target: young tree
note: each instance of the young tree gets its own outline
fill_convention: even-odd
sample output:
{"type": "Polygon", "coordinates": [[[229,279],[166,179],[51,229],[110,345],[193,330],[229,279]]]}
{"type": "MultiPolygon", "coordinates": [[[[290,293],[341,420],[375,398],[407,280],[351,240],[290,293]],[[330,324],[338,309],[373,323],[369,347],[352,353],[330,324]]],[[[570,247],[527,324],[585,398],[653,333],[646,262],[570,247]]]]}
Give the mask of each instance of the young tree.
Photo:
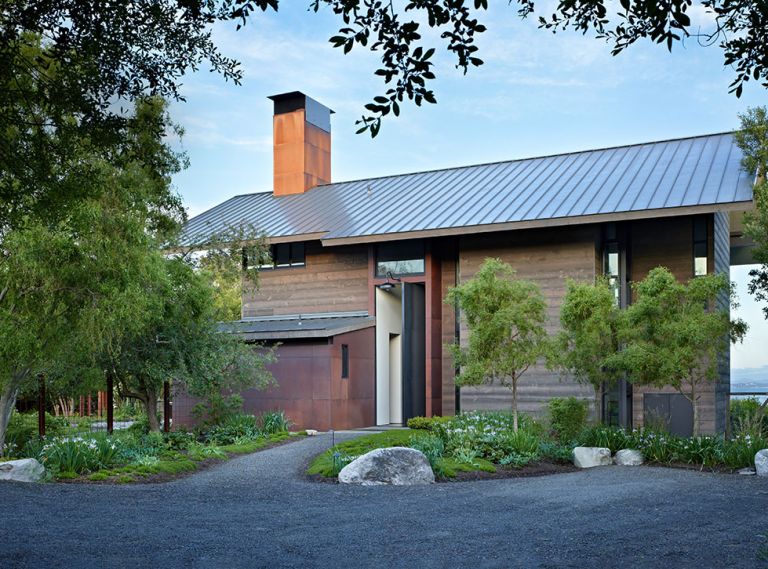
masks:
{"type": "Polygon", "coordinates": [[[718,301],[726,300],[732,304],[735,300],[732,286],[725,275],[720,274],[697,277],[685,284],[679,283],[667,268],[657,267],[649,272],[646,278],[635,285],[636,301],[621,313],[620,337],[625,348],[605,360],[608,366],[623,370],[633,383],[658,387],[670,386],[687,398],[693,406],[694,436],[700,435],[700,399],[703,386],[717,378],[718,361],[730,341],[740,341],[746,332],[746,324],[739,319],[731,320],[727,309],[717,307],[718,301]]]}
{"type": "Polygon", "coordinates": [[[546,304],[536,283],[514,279],[514,269],[499,259],[488,258],[474,277],[463,284],[449,290],[446,301],[459,306],[469,328],[469,335],[466,348],[456,345],[449,345],[456,363],[461,369],[455,380],[457,385],[474,385],[497,382],[512,391],[513,430],[518,430],[517,388],[520,377],[533,365],[539,361],[550,357],[550,343],[545,329],[546,315],[546,304]]]}
{"type": "MultiPolygon", "coordinates": [[[[744,215],[744,233],[753,239],[756,245],[752,251],[753,258],[760,264],[759,268],[750,271],[749,291],[758,300],[768,303],[768,135],[768,110],[764,107],[755,107],[740,115],[741,129],[735,133],[736,140],[744,155],[742,166],[749,175],[756,175],[757,179],[753,188],[755,208],[744,215]]],[[[768,304],[762,308],[766,318],[768,319],[768,304]]]]}
{"type": "Polygon", "coordinates": [[[558,337],[559,351],[558,365],[574,376],[577,381],[591,385],[595,392],[595,414],[598,421],[604,387],[615,384],[623,375],[620,371],[606,364],[606,360],[619,351],[618,326],[620,312],[613,293],[605,279],[600,279],[594,284],[577,282],[569,279],[560,314],[562,330],[558,337]]]}

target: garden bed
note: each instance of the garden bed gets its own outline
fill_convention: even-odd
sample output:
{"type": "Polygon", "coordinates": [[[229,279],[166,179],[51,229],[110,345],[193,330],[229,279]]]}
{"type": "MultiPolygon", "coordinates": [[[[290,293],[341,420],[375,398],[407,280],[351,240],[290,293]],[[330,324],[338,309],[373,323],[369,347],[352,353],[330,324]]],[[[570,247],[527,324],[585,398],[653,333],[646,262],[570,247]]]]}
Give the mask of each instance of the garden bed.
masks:
{"type": "Polygon", "coordinates": [[[180,457],[176,459],[162,460],[155,467],[129,466],[97,471],[93,473],[79,475],[75,478],[56,478],[55,482],[75,484],[113,485],[126,483],[139,484],[152,484],[169,482],[187,477],[223,463],[233,458],[266,450],[294,442],[305,437],[303,433],[280,433],[239,445],[228,445],[218,448],[225,452],[226,457],[213,457],[200,460],[192,460],[185,458],[183,453],[179,453],[180,457]]]}

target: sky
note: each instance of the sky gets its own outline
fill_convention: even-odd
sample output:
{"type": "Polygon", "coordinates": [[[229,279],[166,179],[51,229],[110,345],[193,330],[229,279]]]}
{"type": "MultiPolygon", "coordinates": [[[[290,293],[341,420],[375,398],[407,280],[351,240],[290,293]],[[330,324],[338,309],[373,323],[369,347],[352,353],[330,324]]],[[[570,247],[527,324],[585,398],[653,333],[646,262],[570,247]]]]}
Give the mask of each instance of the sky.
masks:
{"type": "MultiPolygon", "coordinates": [[[[738,114],[751,106],[768,104],[768,91],[751,82],[740,99],[727,92],[735,71],[722,65],[722,52],[717,46],[703,47],[693,38],[669,52],[662,46],[642,42],[614,58],[603,41],[569,31],[555,34],[537,28],[535,20],[519,20],[513,3],[495,2],[481,20],[489,29],[478,37],[479,55],[486,63],[464,75],[444,49],[435,55],[437,80],[432,83],[439,104],[420,107],[405,105],[399,118],[386,118],[378,138],[356,134],[355,122],[364,112],[363,106],[386,88],[374,74],[378,61],[377,55],[357,47],[347,56],[327,42],[342,24],[330,11],[308,12],[309,1],[280,2],[280,13],[255,14],[239,32],[233,24],[216,26],[213,38],[224,54],[241,61],[245,79],[240,87],[205,69],[184,78],[182,92],[188,100],[171,104],[171,116],[186,132],[178,146],[189,156],[190,167],[173,179],[192,217],[234,195],[272,190],[272,104],[269,95],[298,90],[336,111],[332,118],[332,179],[338,181],[551,154],[726,131],[738,127],[738,114]]],[[[732,367],[757,367],[768,364],[768,326],[743,289],[738,314],[753,324],[748,344],[734,350],[732,367]]],[[[705,31],[712,22],[702,8],[690,11],[694,25],[705,31]]],[[[746,271],[735,268],[731,277],[745,289],[746,271]]],[[[551,2],[537,2],[543,13],[552,13],[551,2]]]]}

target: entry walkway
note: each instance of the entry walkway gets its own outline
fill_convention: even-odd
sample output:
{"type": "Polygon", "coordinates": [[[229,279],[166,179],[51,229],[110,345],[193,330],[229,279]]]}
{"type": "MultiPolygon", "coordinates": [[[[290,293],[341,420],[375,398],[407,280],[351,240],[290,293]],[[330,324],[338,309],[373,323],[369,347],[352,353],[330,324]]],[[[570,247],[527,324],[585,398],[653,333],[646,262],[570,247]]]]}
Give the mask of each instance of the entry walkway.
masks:
{"type": "MultiPolygon", "coordinates": [[[[28,567],[171,568],[356,567],[526,567],[756,567],[756,552],[764,540],[759,536],[768,531],[768,480],[666,469],[611,467],[538,478],[440,484],[424,487],[358,487],[310,482],[302,473],[312,456],[330,446],[330,435],[324,434],[233,460],[190,477],[166,484],[121,486],[0,484],[0,557],[4,569],[28,567]]],[[[336,441],[358,435],[336,432],[336,441]]]]}

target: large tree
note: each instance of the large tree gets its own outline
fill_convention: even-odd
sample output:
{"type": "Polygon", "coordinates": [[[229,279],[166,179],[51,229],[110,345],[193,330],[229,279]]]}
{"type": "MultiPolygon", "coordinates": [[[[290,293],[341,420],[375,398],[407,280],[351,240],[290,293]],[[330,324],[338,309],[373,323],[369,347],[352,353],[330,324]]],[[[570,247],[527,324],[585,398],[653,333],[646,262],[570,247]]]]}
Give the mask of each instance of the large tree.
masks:
{"type": "MultiPolygon", "coordinates": [[[[183,76],[205,64],[237,83],[242,77],[237,62],[220,53],[211,38],[212,26],[217,22],[245,25],[256,12],[279,9],[279,0],[106,0],[84,3],[77,0],[6,0],[0,4],[0,85],[11,85],[17,79],[37,72],[38,64],[31,58],[18,56],[24,33],[38,33],[45,41],[44,61],[62,72],[47,81],[44,90],[24,90],[31,104],[40,104],[82,117],[82,126],[99,128],[122,118],[114,110],[115,99],[130,100],[150,94],[180,99],[179,86],[183,76]]],[[[397,115],[404,100],[435,103],[435,93],[427,86],[435,77],[432,57],[436,49],[447,49],[463,71],[482,64],[474,38],[487,29],[481,21],[487,14],[488,0],[410,0],[404,4],[378,0],[308,0],[312,11],[331,10],[341,23],[329,42],[348,53],[355,45],[380,53],[380,66],[374,71],[388,86],[368,104],[358,124],[374,136],[379,130],[382,118],[390,113],[397,115]]],[[[669,47],[691,36],[706,44],[718,44],[722,50],[724,64],[733,68],[736,76],[729,87],[738,96],[750,78],[768,85],[768,5],[764,2],[748,2],[741,0],[668,0],[660,3],[646,0],[560,0],[551,15],[540,16],[534,0],[516,0],[517,15],[524,18],[538,15],[541,26],[554,32],[569,28],[608,42],[615,55],[642,39],[669,47]],[[691,10],[702,8],[712,14],[715,26],[704,35],[688,15],[691,10]]],[[[0,130],[13,123],[12,116],[5,113],[0,89],[0,130]]]]}
{"type": "Polygon", "coordinates": [[[457,385],[478,385],[486,383],[496,383],[511,389],[514,432],[518,429],[517,389],[519,380],[529,368],[538,362],[549,358],[551,345],[545,328],[546,316],[546,303],[536,283],[514,278],[514,269],[499,259],[488,258],[474,277],[462,284],[449,290],[446,301],[459,306],[469,330],[466,346],[454,345],[449,346],[460,371],[455,380],[457,385]]]}
{"type": "Polygon", "coordinates": [[[157,403],[164,382],[173,381],[177,388],[185,388],[190,394],[206,398],[208,415],[216,418],[227,405],[227,392],[236,392],[246,388],[263,388],[273,383],[273,378],[265,367],[274,360],[273,351],[259,346],[246,345],[237,335],[224,332],[219,328],[220,314],[215,298],[218,293],[206,274],[195,270],[192,265],[180,257],[164,259],[166,278],[156,283],[147,293],[152,298],[156,309],[145,326],[132,335],[126,336],[116,356],[108,361],[109,373],[115,374],[121,396],[140,400],[145,409],[151,431],[159,430],[157,403]]]}
{"type": "Polygon", "coordinates": [[[752,251],[753,258],[761,266],[750,271],[749,292],[759,300],[767,303],[762,309],[768,320],[768,177],[768,117],[768,110],[764,107],[749,109],[745,114],[740,115],[741,129],[735,133],[736,140],[744,155],[742,166],[748,174],[758,176],[753,187],[755,208],[744,215],[744,230],[746,235],[754,240],[755,246],[752,251]]]}
{"type": "Polygon", "coordinates": [[[728,309],[722,306],[734,301],[733,287],[725,274],[699,276],[686,283],[680,283],[667,268],[657,267],[650,271],[646,278],[635,284],[636,301],[622,312],[620,335],[624,348],[605,360],[608,366],[625,371],[629,380],[640,385],[659,387],[672,387],[689,400],[693,408],[693,430],[695,437],[701,433],[700,400],[704,386],[718,377],[718,366],[729,341],[738,342],[746,332],[746,324],[739,319],[731,320],[728,309]]]}

